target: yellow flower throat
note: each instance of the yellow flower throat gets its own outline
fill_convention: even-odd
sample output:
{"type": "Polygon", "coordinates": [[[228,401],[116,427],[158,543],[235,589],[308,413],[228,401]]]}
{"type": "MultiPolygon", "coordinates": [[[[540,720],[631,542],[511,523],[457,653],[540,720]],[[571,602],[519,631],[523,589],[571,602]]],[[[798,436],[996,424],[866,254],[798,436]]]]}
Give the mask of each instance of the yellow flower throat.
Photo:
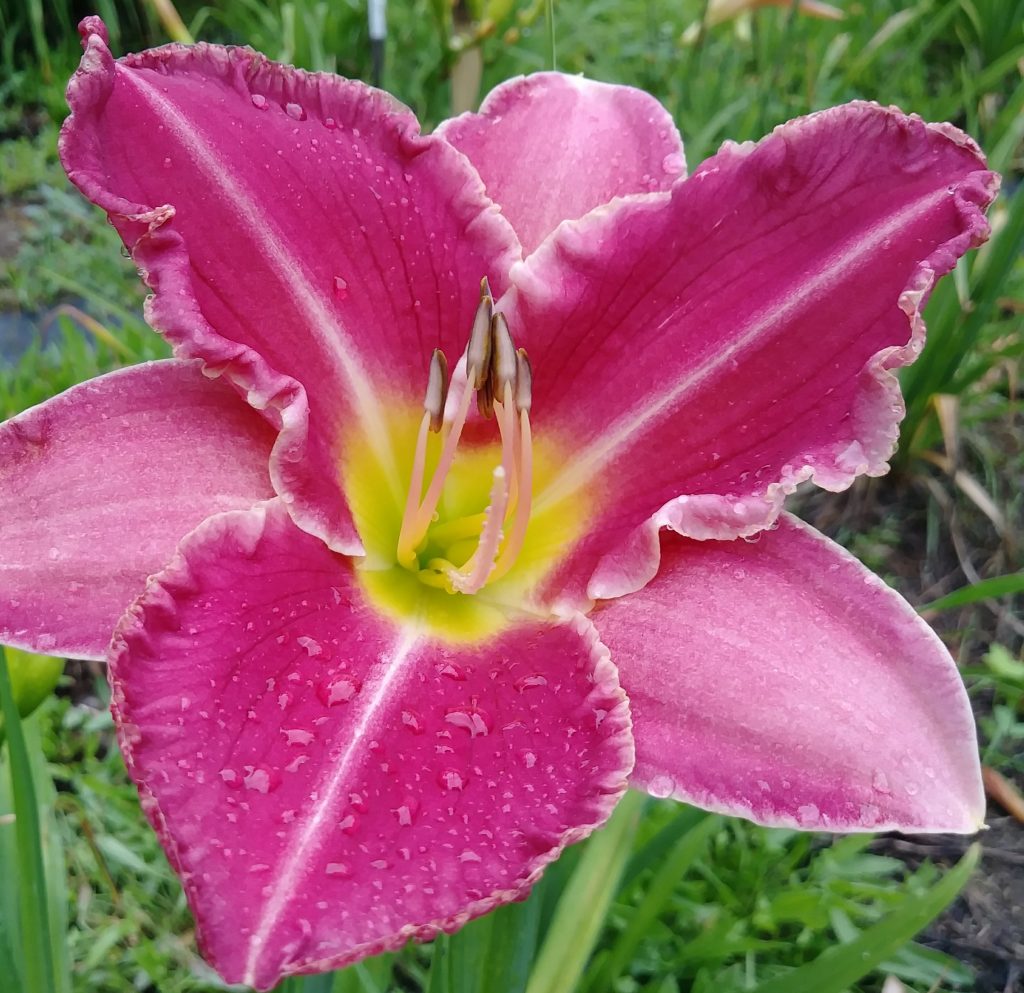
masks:
{"type": "Polygon", "coordinates": [[[448,641],[475,641],[491,635],[528,607],[528,594],[575,541],[585,514],[578,495],[539,506],[535,497],[564,462],[564,447],[551,437],[535,443],[531,429],[532,370],[524,349],[516,350],[504,316],[496,311],[485,279],[465,358],[454,378],[461,380],[449,403],[448,363],[439,348],[432,355],[425,399],[419,413],[409,404],[387,405],[386,428],[399,461],[400,486],[398,491],[373,447],[363,438],[350,447],[343,469],[343,484],[366,554],[358,573],[371,603],[400,622],[413,623],[448,641]],[[465,430],[474,396],[480,413],[496,422],[498,438],[481,443],[466,443],[465,430]]]}

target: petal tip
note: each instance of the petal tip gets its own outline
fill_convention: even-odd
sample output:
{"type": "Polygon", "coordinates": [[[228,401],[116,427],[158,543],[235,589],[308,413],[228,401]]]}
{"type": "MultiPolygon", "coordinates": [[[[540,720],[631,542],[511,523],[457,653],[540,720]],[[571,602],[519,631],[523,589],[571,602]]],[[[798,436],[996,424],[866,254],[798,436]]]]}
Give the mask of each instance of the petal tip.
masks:
{"type": "Polygon", "coordinates": [[[103,19],[97,15],[89,15],[82,19],[78,26],[78,32],[82,40],[83,49],[87,49],[93,38],[98,38],[104,47],[109,47],[109,34],[103,19]]]}

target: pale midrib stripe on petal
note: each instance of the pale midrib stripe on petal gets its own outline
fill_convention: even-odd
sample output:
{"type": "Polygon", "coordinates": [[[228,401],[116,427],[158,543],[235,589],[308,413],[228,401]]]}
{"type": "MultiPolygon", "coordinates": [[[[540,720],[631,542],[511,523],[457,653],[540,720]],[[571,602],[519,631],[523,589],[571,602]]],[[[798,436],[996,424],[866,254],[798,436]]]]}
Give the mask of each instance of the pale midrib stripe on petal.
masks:
{"type": "Polygon", "coordinates": [[[252,934],[243,982],[254,986],[260,956],[270,935],[280,920],[298,885],[304,882],[308,856],[324,833],[333,829],[335,825],[331,817],[335,802],[361,764],[365,737],[381,711],[392,698],[392,692],[407,670],[407,663],[413,659],[421,634],[416,630],[407,630],[395,644],[389,654],[381,654],[375,675],[363,688],[359,696],[360,703],[354,729],[346,736],[348,743],[340,758],[317,784],[316,788],[319,798],[305,818],[299,836],[291,843],[291,855],[279,865],[268,884],[273,894],[252,934]]]}
{"type": "Polygon", "coordinates": [[[670,387],[658,385],[656,389],[664,392],[638,411],[628,413],[611,426],[598,440],[585,448],[545,489],[534,502],[537,510],[566,497],[585,486],[632,443],[634,437],[676,406],[683,397],[718,372],[744,350],[792,316],[836,280],[839,273],[865,265],[878,245],[894,235],[918,216],[927,213],[951,194],[942,189],[922,197],[863,233],[860,238],[837,249],[815,276],[805,281],[798,290],[780,299],[769,309],[762,311],[735,335],[731,343],[670,387]]]}
{"type": "Polygon", "coordinates": [[[164,120],[172,134],[191,157],[207,182],[233,204],[265,259],[269,261],[289,296],[298,314],[302,315],[311,336],[318,339],[325,354],[331,358],[338,376],[346,382],[360,420],[379,453],[391,452],[391,445],[380,406],[362,364],[355,357],[357,350],[353,339],[339,323],[321,291],[310,282],[287,248],[285,242],[255,197],[234,178],[229,164],[220,158],[213,149],[202,141],[198,131],[167,97],[136,73],[124,74],[164,120]]]}

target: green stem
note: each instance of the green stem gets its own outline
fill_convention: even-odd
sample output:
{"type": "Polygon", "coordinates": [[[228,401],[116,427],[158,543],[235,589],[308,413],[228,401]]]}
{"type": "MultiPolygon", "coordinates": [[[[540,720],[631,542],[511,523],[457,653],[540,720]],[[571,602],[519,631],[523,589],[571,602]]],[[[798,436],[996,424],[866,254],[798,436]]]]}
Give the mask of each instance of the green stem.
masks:
{"type": "Polygon", "coordinates": [[[56,987],[52,958],[39,813],[30,760],[3,648],[0,646],[0,699],[7,736],[15,817],[16,845],[21,873],[19,880],[19,897],[21,920],[21,938],[24,965],[23,986],[25,993],[51,993],[56,987]]]}

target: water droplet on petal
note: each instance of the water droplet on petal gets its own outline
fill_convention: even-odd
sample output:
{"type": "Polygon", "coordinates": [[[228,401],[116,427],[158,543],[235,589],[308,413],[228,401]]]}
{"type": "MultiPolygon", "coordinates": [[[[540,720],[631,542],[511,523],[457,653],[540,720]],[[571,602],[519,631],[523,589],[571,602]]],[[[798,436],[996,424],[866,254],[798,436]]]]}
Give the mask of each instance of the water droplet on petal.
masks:
{"type": "Polygon", "coordinates": [[[411,798],[406,798],[404,802],[392,811],[395,815],[400,826],[411,826],[418,811],[418,804],[416,800],[411,798]]]}
{"type": "Polygon", "coordinates": [[[304,121],[306,118],[306,112],[299,104],[293,103],[286,103],[285,110],[288,116],[297,121],[304,121]]]}
{"type": "Polygon", "coordinates": [[[404,726],[414,734],[419,735],[424,732],[424,727],[422,721],[415,711],[409,710],[403,710],[401,714],[401,719],[404,726]]]}
{"type": "Polygon", "coordinates": [[[282,729],[282,733],[286,736],[287,744],[302,746],[309,745],[314,739],[314,735],[309,731],[302,729],[282,729]]]}
{"type": "Polygon", "coordinates": [[[463,790],[468,782],[467,778],[461,771],[451,768],[441,769],[438,777],[440,785],[446,790],[463,790]]]}
{"type": "Polygon", "coordinates": [[[873,774],[872,783],[873,788],[877,791],[884,794],[891,794],[891,789],[886,776],[884,772],[880,770],[876,770],[873,774]]]}
{"type": "Polygon", "coordinates": [[[804,804],[799,807],[797,811],[797,819],[798,823],[804,826],[808,826],[816,824],[820,821],[820,814],[819,810],[815,804],[804,804]]]}
{"type": "Polygon", "coordinates": [[[675,789],[675,783],[672,777],[665,775],[657,775],[652,778],[647,787],[647,791],[653,796],[657,798],[666,798],[672,795],[675,789]]]}
{"type": "Polygon", "coordinates": [[[474,851],[467,849],[462,851],[458,857],[459,862],[463,863],[470,862],[478,863],[482,861],[481,857],[474,851]]]}
{"type": "Polygon", "coordinates": [[[352,871],[349,865],[342,862],[329,862],[326,867],[326,875],[336,877],[343,879],[351,877],[352,871]]]}
{"type": "Polygon", "coordinates": [[[322,654],[322,646],[314,639],[307,636],[298,636],[296,641],[306,652],[309,657],[314,657],[322,654]]]}
{"type": "Polygon", "coordinates": [[[454,726],[468,731],[473,738],[488,735],[491,729],[491,723],[488,715],[482,710],[476,707],[469,707],[465,708],[457,708],[447,711],[445,718],[446,722],[454,726]]]}
{"type": "Polygon", "coordinates": [[[336,275],[334,278],[334,292],[336,297],[340,300],[345,300],[348,296],[348,283],[342,276],[336,275]]]}
{"type": "Polygon", "coordinates": [[[258,767],[244,766],[245,774],[243,778],[243,782],[246,788],[265,795],[277,786],[276,778],[268,770],[258,767]]]}
{"type": "Polygon", "coordinates": [[[234,770],[226,768],[220,770],[219,774],[223,782],[229,787],[235,789],[240,788],[242,784],[240,778],[234,770]]]}
{"type": "Polygon", "coordinates": [[[322,703],[326,706],[333,706],[348,702],[357,692],[357,686],[349,679],[334,679],[320,684],[317,689],[317,694],[322,703]]]}
{"type": "Polygon", "coordinates": [[[529,750],[525,750],[520,753],[520,755],[524,765],[528,770],[534,767],[537,761],[537,757],[535,753],[529,750]]]}
{"type": "Polygon", "coordinates": [[[466,679],[466,674],[457,666],[449,662],[439,666],[437,670],[439,674],[458,682],[464,682],[466,679]]]}
{"type": "Polygon", "coordinates": [[[522,692],[528,689],[542,687],[548,684],[546,677],[540,674],[534,674],[522,678],[516,681],[515,686],[518,691],[522,692]]]}
{"type": "Polygon", "coordinates": [[[267,108],[268,104],[266,97],[260,94],[251,94],[251,101],[254,107],[260,110],[264,110],[267,108]]]}
{"type": "Polygon", "coordinates": [[[669,175],[673,176],[681,174],[684,170],[685,164],[683,157],[679,152],[672,152],[664,157],[661,164],[664,172],[669,175]]]}

